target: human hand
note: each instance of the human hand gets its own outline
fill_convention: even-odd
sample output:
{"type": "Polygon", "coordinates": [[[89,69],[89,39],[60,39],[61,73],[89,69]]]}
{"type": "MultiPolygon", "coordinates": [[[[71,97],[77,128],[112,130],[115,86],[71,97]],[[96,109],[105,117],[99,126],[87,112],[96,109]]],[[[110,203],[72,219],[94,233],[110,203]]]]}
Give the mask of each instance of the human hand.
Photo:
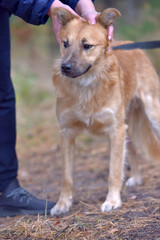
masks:
{"type": "MultiPolygon", "coordinates": [[[[86,20],[88,20],[90,23],[95,24],[96,22],[96,18],[98,14],[99,14],[101,13],[97,12],[93,3],[91,0],[79,0],[75,8],[75,10],[80,16],[86,20]]],[[[110,42],[113,38],[113,32],[114,30],[113,25],[110,25],[108,31],[108,39],[110,42]]]]}
{"type": "MultiPolygon", "coordinates": [[[[82,14],[82,18],[83,17],[91,23],[94,24],[96,23],[96,18],[98,14],[101,14],[95,10],[89,10],[85,12],[82,14]]],[[[108,40],[111,41],[112,41],[113,37],[114,28],[112,24],[111,24],[108,29],[108,40]]]]}
{"type": "Polygon", "coordinates": [[[96,24],[96,18],[99,13],[95,10],[94,9],[92,10],[88,10],[84,12],[81,14],[82,18],[85,18],[83,19],[87,20],[92,24],[96,24]]]}
{"type": "Polygon", "coordinates": [[[95,24],[96,22],[96,18],[98,14],[98,13],[95,9],[95,7],[92,1],[90,0],[79,0],[77,4],[76,5],[75,10],[80,16],[86,20],[88,20],[90,23],[95,24]]]}
{"type": "Polygon", "coordinates": [[[61,41],[59,35],[59,31],[60,33],[61,26],[60,22],[59,22],[57,17],[52,14],[53,9],[57,7],[61,7],[66,9],[75,15],[79,16],[78,15],[78,14],[67,5],[64,4],[58,0],[55,0],[52,4],[48,12],[46,13],[51,17],[52,23],[52,27],[54,34],[55,32],[56,39],[59,45],[60,45],[61,41]]]}
{"type": "MultiPolygon", "coordinates": [[[[94,10],[90,10],[89,12],[89,10],[85,12],[82,14],[82,17],[89,21],[90,23],[95,24],[96,22],[96,18],[99,13],[94,10]]],[[[114,28],[112,24],[111,24],[108,29],[108,40],[111,41],[112,41],[113,37],[114,28]]]]}

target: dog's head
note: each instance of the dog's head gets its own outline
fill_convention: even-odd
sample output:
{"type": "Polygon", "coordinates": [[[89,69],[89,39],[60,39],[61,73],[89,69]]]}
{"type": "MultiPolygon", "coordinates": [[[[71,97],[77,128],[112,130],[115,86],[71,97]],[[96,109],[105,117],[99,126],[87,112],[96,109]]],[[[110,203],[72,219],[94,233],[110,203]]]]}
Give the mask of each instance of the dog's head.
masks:
{"type": "Polygon", "coordinates": [[[58,19],[62,26],[60,33],[61,43],[61,56],[62,54],[61,70],[62,74],[68,77],[73,78],[79,77],[89,71],[92,67],[97,65],[101,61],[98,61],[106,55],[106,49],[108,45],[107,30],[108,28],[113,22],[116,18],[120,17],[120,12],[117,10],[112,8],[104,10],[102,13],[98,15],[96,20],[96,24],[90,24],[89,22],[85,21],[74,15],[66,9],[62,8],[54,8],[53,13],[58,19]]]}

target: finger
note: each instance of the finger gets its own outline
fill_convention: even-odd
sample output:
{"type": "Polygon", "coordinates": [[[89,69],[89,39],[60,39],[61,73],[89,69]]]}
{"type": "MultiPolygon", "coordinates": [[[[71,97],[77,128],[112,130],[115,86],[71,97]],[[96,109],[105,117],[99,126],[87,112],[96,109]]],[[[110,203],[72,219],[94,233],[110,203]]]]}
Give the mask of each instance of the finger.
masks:
{"type": "Polygon", "coordinates": [[[86,14],[82,17],[86,20],[87,20],[92,24],[96,24],[96,18],[98,14],[96,11],[92,11],[94,12],[86,12],[86,14]]]}
{"type": "Polygon", "coordinates": [[[80,17],[73,9],[66,5],[64,5],[65,7],[63,8],[65,8],[73,14],[78,17],[80,17]]]}
{"type": "Polygon", "coordinates": [[[113,35],[114,29],[113,25],[110,25],[108,31],[108,40],[112,40],[113,39],[113,35]]]}

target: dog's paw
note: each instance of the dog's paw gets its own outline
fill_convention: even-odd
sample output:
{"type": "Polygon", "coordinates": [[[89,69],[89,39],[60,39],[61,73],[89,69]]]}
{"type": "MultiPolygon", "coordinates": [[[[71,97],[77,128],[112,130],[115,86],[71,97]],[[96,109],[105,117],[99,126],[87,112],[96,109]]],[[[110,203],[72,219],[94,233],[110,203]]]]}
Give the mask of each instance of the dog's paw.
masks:
{"type": "Polygon", "coordinates": [[[72,202],[71,201],[67,203],[63,203],[63,204],[58,202],[50,211],[51,216],[55,215],[58,216],[64,214],[68,212],[72,205],[72,202]]]}
{"type": "Polygon", "coordinates": [[[125,185],[129,187],[132,187],[137,185],[141,185],[142,184],[142,180],[141,177],[136,177],[138,178],[132,177],[130,177],[126,182],[126,184],[125,185]]]}
{"type": "Polygon", "coordinates": [[[112,210],[117,209],[121,207],[121,200],[120,199],[117,201],[113,200],[113,201],[106,200],[102,205],[101,207],[101,211],[104,212],[108,212],[112,210]]]}

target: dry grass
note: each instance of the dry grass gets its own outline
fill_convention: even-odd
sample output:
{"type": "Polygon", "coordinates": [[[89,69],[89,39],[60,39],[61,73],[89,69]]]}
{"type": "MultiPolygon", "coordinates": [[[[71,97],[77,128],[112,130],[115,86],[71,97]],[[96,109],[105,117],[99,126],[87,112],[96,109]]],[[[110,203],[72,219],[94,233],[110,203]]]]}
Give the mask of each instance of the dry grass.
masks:
{"type": "Polygon", "coordinates": [[[42,216],[34,217],[24,217],[19,219],[15,224],[1,229],[0,232],[1,239],[87,239],[85,240],[94,239],[158,239],[159,235],[159,225],[160,221],[159,216],[159,211],[157,205],[159,201],[153,201],[153,206],[151,206],[156,208],[150,215],[148,211],[148,207],[143,206],[143,202],[140,202],[136,205],[133,200],[124,205],[123,209],[109,214],[108,213],[104,214],[100,213],[99,209],[94,206],[81,202],[79,203],[80,209],[83,205],[84,211],[76,211],[72,214],[65,217],[59,218],[50,218],[46,219],[42,216]],[[134,209],[129,211],[129,209],[134,205],[134,209]],[[142,207],[137,211],[138,205],[142,207]]]}

